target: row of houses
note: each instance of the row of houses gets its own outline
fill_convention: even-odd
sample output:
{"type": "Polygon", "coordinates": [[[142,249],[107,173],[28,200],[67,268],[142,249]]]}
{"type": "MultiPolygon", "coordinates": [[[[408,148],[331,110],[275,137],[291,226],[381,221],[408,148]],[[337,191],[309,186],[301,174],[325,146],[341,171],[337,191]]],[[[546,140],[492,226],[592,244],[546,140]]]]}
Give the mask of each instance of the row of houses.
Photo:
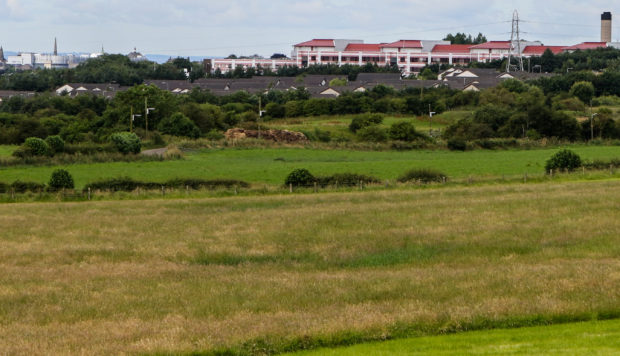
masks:
{"type": "Polygon", "coordinates": [[[275,72],[280,68],[290,66],[307,67],[313,65],[357,65],[361,66],[369,63],[384,66],[397,65],[404,76],[420,72],[426,65],[435,64],[460,65],[464,66],[472,62],[485,62],[506,58],[510,55],[521,55],[526,58],[540,56],[548,49],[555,54],[580,50],[609,47],[620,47],[619,43],[603,42],[586,42],[571,46],[545,46],[540,42],[523,41],[516,43],[509,41],[494,41],[473,45],[453,45],[449,41],[429,40],[401,40],[390,43],[365,43],[361,40],[331,39],[315,39],[293,45],[292,58],[269,59],[205,59],[206,68],[213,73],[217,71],[226,73],[240,66],[244,68],[269,68],[275,72]]]}
{"type": "MultiPolygon", "coordinates": [[[[501,73],[493,69],[485,69],[471,68],[467,69],[451,68],[439,74],[436,80],[417,80],[403,79],[399,73],[360,73],[355,81],[348,81],[346,77],[335,75],[310,75],[295,77],[280,77],[258,76],[252,78],[234,79],[224,79],[204,78],[192,82],[184,80],[146,80],[145,85],[152,85],[175,94],[187,94],[195,88],[206,90],[217,96],[229,95],[239,91],[245,91],[251,94],[265,94],[272,90],[289,91],[303,88],[309,92],[312,97],[324,98],[337,97],[347,92],[364,92],[380,85],[391,87],[397,90],[402,90],[408,88],[430,88],[447,87],[455,90],[474,91],[495,87],[504,80],[511,79],[527,80],[552,75],[543,73],[529,73],[525,72],[501,73]]],[[[111,99],[118,93],[131,88],[112,83],[100,84],[76,83],[68,83],[56,89],[55,94],[60,96],[64,95],[72,97],[87,94],[99,96],[111,99]]],[[[35,96],[35,92],[9,91],[0,91],[0,102],[14,96],[29,97],[35,96]]]]}

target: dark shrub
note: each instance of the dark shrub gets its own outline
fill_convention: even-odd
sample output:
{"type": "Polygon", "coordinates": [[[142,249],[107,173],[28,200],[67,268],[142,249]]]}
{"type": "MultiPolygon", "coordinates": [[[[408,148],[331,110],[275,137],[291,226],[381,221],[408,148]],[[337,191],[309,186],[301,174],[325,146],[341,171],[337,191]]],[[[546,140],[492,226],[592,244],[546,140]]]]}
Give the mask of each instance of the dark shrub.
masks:
{"type": "Polygon", "coordinates": [[[420,168],[422,169],[412,169],[408,171],[398,178],[398,182],[416,182],[418,181],[422,183],[441,182],[448,176],[438,171],[430,169],[420,168]]]}
{"type": "Polygon", "coordinates": [[[365,127],[357,131],[357,136],[360,141],[369,142],[386,142],[388,139],[388,135],[387,130],[383,128],[376,125],[365,127]]]}
{"type": "Polygon", "coordinates": [[[246,182],[238,180],[228,179],[216,179],[212,180],[192,179],[174,179],[168,181],[164,183],[165,186],[173,188],[183,188],[188,187],[196,190],[201,189],[213,189],[221,187],[230,188],[237,186],[246,188],[250,186],[250,184],[246,182]]]}
{"type": "Polygon", "coordinates": [[[62,189],[74,189],[74,182],[72,177],[68,171],[61,169],[56,169],[52,174],[48,185],[51,191],[56,191],[62,189]]]}
{"type": "Polygon", "coordinates": [[[128,177],[120,177],[118,178],[114,178],[101,180],[87,184],[84,188],[84,190],[88,190],[89,187],[91,190],[112,191],[132,191],[143,184],[142,182],[134,180],[128,177]]]}
{"type": "Polygon", "coordinates": [[[381,124],[383,121],[383,115],[379,114],[364,114],[354,118],[349,126],[349,130],[355,133],[359,130],[363,128],[368,126],[381,124]]]}
{"type": "Polygon", "coordinates": [[[55,136],[48,136],[45,140],[45,141],[49,147],[51,154],[61,153],[64,152],[65,144],[64,140],[59,136],[57,135],[53,135],[55,136]]]}
{"type": "Polygon", "coordinates": [[[214,129],[210,131],[204,137],[207,138],[207,139],[215,141],[223,139],[225,137],[223,133],[214,129]]]}
{"type": "Polygon", "coordinates": [[[417,132],[414,126],[411,122],[407,121],[402,121],[393,124],[390,128],[389,133],[390,139],[400,141],[411,142],[423,136],[417,132]]]}
{"type": "Polygon", "coordinates": [[[552,156],[546,163],[545,168],[546,172],[549,172],[551,169],[556,170],[567,170],[571,171],[581,166],[582,162],[580,156],[572,151],[567,149],[563,149],[552,156]]]}
{"type": "Polygon", "coordinates": [[[331,140],[331,132],[326,130],[322,130],[318,128],[315,128],[314,130],[314,134],[317,140],[321,142],[330,142],[331,140]]]}
{"type": "Polygon", "coordinates": [[[6,193],[9,189],[9,185],[5,183],[1,182],[0,183],[0,194],[2,193],[6,193]]]}
{"type": "Polygon", "coordinates": [[[286,186],[291,184],[295,186],[307,186],[313,184],[316,180],[314,176],[306,169],[295,169],[286,177],[285,182],[286,186]]]}
{"type": "Polygon", "coordinates": [[[24,147],[35,156],[44,156],[50,154],[50,149],[47,143],[43,139],[35,137],[28,137],[24,143],[24,147]]]}
{"type": "Polygon", "coordinates": [[[354,186],[358,185],[361,180],[364,184],[371,183],[377,183],[381,181],[374,177],[361,174],[351,173],[339,173],[330,176],[326,176],[318,177],[316,179],[319,185],[324,186],[334,185],[343,186],[354,186]]]}
{"type": "Polygon", "coordinates": [[[271,102],[273,103],[268,103],[265,107],[266,114],[271,118],[282,118],[286,115],[285,106],[280,104],[275,103],[271,102]]]}
{"type": "Polygon", "coordinates": [[[171,116],[162,120],[158,125],[158,130],[162,133],[171,135],[176,136],[181,136],[193,138],[198,138],[201,134],[200,130],[195,123],[182,113],[177,112],[171,116]]]}
{"type": "Polygon", "coordinates": [[[611,166],[616,167],[620,167],[620,158],[613,158],[615,159],[607,160],[594,160],[591,162],[582,162],[582,164],[585,168],[590,169],[607,169],[611,166]]]}
{"type": "Polygon", "coordinates": [[[136,134],[127,132],[121,132],[113,134],[110,138],[111,142],[115,145],[118,151],[124,154],[134,153],[135,154],[139,153],[141,149],[141,144],[140,140],[136,134]]]}
{"type": "Polygon", "coordinates": [[[465,151],[467,147],[466,141],[461,139],[455,138],[448,140],[447,145],[448,149],[455,151],[465,151]]]}
{"type": "Polygon", "coordinates": [[[17,193],[34,192],[44,191],[45,186],[46,185],[34,182],[22,182],[18,180],[14,182],[10,185],[10,189],[17,193]]]}

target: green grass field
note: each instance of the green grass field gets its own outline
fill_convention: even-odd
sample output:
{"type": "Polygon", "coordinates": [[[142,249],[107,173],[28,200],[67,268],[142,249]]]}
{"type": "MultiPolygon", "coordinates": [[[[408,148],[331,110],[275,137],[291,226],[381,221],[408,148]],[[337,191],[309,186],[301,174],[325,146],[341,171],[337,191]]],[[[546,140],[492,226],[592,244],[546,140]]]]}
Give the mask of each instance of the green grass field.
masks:
{"type": "Polygon", "coordinates": [[[620,221],[618,217],[619,181],[524,184],[456,188],[204,199],[54,203],[0,204],[0,350],[7,354],[101,354],[181,353],[230,350],[242,354],[297,350],[311,346],[334,346],[392,338],[400,338],[477,329],[522,326],[620,316],[620,221]]]}
{"type": "MultiPolygon", "coordinates": [[[[251,149],[232,149],[204,150],[187,155],[186,159],[178,161],[84,164],[64,166],[73,176],[78,188],[97,179],[127,176],[138,179],[156,181],[163,181],[173,178],[231,178],[243,180],[253,183],[278,185],[283,183],[285,178],[295,168],[306,168],[316,175],[350,172],[371,175],[384,180],[394,180],[409,168],[432,168],[442,171],[451,178],[498,176],[504,175],[543,174],[545,161],[559,149],[507,150],[488,151],[482,150],[462,152],[440,151],[360,151],[326,150],[295,148],[271,148],[267,149],[253,148],[251,149]]],[[[0,181],[11,182],[15,180],[47,182],[53,170],[60,167],[46,166],[36,167],[16,167],[0,168],[0,181]]],[[[575,146],[571,148],[585,159],[608,159],[620,157],[620,146],[575,146]]]]}
{"type": "Polygon", "coordinates": [[[452,335],[424,337],[359,345],[347,348],[327,349],[291,354],[296,356],[333,355],[366,355],[370,356],[387,355],[536,355],[544,356],[551,355],[620,355],[620,319],[611,321],[589,322],[504,330],[478,331],[452,335]]]}
{"type": "MultiPolygon", "coordinates": [[[[293,118],[269,121],[264,123],[267,127],[277,129],[285,129],[293,131],[312,131],[316,128],[330,132],[353,140],[355,135],[349,131],[348,127],[354,115],[346,115],[344,116],[327,116],[313,117],[293,118]]],[[[427,133],[431,126],[433,130],[442,129],[448,125],[458,120],[471,114],[471,111],[449,111],[438,115],[434,116],[431,123],[428,116],[414,117],[401,116],[397,117],[393,116],[386,116],[381,126],[388,128],[393,124],[400,121],[408,121],[414,124],[417,130],[423,133],[427,133]]]]}

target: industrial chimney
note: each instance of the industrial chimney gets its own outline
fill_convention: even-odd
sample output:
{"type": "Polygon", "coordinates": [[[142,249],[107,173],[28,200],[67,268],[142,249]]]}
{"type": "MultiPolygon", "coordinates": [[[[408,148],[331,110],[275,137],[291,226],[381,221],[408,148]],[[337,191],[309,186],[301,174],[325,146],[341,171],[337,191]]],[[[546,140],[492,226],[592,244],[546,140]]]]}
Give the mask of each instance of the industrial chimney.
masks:
{"type": "Polygon", "coordinates": [[[612,41],[612,16],[611,12],[604,12],[601,16],[601,42],[603,42],[608,43],[612,41]]]}

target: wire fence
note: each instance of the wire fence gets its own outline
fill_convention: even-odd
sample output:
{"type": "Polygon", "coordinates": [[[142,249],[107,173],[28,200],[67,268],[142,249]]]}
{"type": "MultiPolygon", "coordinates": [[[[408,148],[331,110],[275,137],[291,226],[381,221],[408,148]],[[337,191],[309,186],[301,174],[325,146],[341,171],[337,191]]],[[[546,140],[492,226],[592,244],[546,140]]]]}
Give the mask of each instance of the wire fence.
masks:
{"type": "Polygon", "coordinates": [[[392,180],[386,180],[379,182],[361,181],[326,184],[313,183],[300,185],[286,185],[254,184],[249,187],[232,186],[228,187],[193,189],[189,186],[182,188],[173,188],[162,186],[156,189],[148,189],[138,188],[132,191],[82,190],[67,189],[51,192],[40,189],[36,191],[18,192],[12,189],[0,194],[0,203],[35,202],[82,202],[108,200],[184,199],[189,198],[247,196],[290,194],[306,194],[330,192],[357,192],[396,189],[418,189],[498,184],[519,184],[589,180],[597,180],[613,178],[620,178],[614,167],[610,165],[609,169],[592,171],[583,169],[578,171],[569,172],[563,171],[559,172],[511,174],[480,176],[469,176],[454,178],[443,177],[440,181],[430,182],[419,181],[399,182],[392,180]]]}

